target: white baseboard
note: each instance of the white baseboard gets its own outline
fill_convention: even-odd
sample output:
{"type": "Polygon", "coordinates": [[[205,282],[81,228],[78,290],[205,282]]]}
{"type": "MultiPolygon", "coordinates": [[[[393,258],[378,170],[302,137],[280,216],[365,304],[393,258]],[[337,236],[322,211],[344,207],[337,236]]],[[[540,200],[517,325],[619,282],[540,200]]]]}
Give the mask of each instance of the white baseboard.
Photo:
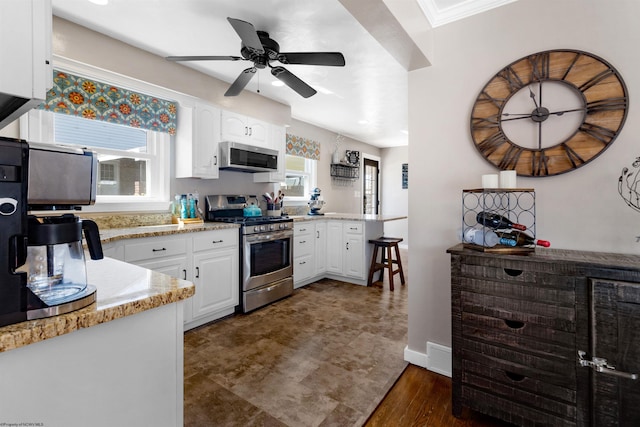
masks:
{"type": "Polygon", "coordinates": [[[451,348],[435,343],[427,342],[427,369],[440,374],[450,377],[452,376],[452,359],[451,348]]]}
{"type": "Polygon", "coordinates": [[[406,346],[404,350],[404,360],[412,364],[425,368],[427,368],[427,355],[410,349],[406,346]]]}
{"type": "Polygon", "coordinates": [[[427,342],[426,350],[428,352],[424,353],[409,349],[407,345],[404,350],[404,360],[410,363],[427,369],[442,375],[450,377],[452,376],[452,371],[451,348],[434,343],[427,342]]]}

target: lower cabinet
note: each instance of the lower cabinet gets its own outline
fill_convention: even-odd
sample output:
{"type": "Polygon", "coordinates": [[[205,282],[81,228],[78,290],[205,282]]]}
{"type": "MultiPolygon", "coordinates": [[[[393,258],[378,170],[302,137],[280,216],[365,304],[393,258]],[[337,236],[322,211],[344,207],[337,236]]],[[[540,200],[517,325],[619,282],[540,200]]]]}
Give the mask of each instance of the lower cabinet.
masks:
{"type": "Polygon", "coordinates": [[[452,406],[454,415],[461,416],[463,406],[521,426],[634,426],[640,424],[640,257],[561,250],[540,250],[528,255],[492,254],[465,249],[460,245],[451,249],[451,291],[453,376],[452,406]]]}
{"type": "Polygon", "coordinates": [[[137,265],[181,279],[192,281],[196,288],[195,296],[184,301],[184,316],[185,330],[193,328],[233,313],[239,301],[239,267],[238,230],[234,228],[193,233],[133,239],[122,241],[122,250],[116,245],[110,245],[108,255],[123,252],[123,260],[137,265]]]}
{"type": "MultiPolygon", "coordinates": [[[[196,287],[196,294],[190,299],[191,305],[191,314],[185,309],[185,326],[189,329],[233,313],[235,307],[239,301],[239,265],[238,232],[235,228],[230,230],[212,231],[199,233],[193,237],[193,259],[192,280],[196,287]]],[[[188,300],[185,305],[190,305],[188,300]]]]}
{"type": "Polygon", "coordinates": [[[324,277],[331,278],[365,286],[372,251],[367,240],[383,236],[382,222],[376,221],[315,220],[294,222],[294,287],[303,286],[324,277]]]}

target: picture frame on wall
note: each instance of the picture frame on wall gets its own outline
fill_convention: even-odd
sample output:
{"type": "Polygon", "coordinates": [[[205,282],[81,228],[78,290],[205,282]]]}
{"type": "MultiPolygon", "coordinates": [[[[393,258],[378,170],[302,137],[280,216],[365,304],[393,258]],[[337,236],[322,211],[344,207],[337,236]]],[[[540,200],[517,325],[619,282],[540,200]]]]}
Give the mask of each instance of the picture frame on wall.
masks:
{"type": "Polygon", "coordinates": [[[402,164],[402,189],[408,189],[408,165],[409,164],[406,163],[402,164]]]}

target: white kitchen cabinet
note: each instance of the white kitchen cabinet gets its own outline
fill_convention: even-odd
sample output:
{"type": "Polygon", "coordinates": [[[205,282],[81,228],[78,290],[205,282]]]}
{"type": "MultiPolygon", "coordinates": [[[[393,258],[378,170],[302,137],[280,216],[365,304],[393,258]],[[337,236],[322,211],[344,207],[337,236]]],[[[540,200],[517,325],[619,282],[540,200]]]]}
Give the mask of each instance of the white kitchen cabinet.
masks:
{"type": "Polygon", "coordinates": [[[222,141],[228,141],[239,142],[269,149],[270,125],[262,121],[246,116],[225,110],[221,111],[221,126],[220,135],[222,141]]]}
{"type": "Polygon", "coordinates": [[[344,262],[343,267],[345,276],[361,279],[365,278],[365,267],[363,232],[364,224],[361,222],[348,222],[343,224],[344,233],[344,262]]]}
{"type": "Polygon", "coordinates": [[[354,283],[365,285],[372,251],[369,246],[368,240],[382,236],[382,226],[380,222],[348,221],[336,221],[328,220],[327,224],[326,261],[326,275],[339,279],[344,278],[354,283]]]}
{"type": "Polygon", "coordinates": [[[327,225],[325,221],[315,221],[315,275],[323,275],[326,270],[327,246],[327,225]]]}
{"type": "Polygon", "coordinates": [[[286,129],[284,126],[270,125],[270,135],[268,148],[270,148],[278,151],[278,170],[274,172],[267,172],[255,173],[253,174],[254,182],[284,182],[286,174],[286,129]]]}
{"type": "Polygon", "coordinates": [[[51,57],[52,15],[51,0],[1,0],[0,5],[0,57],[2,61],[0,72],[0,105],[10,101],[15,102],[15,110],[11,113],[0,117],[0,128],[13,121],[45,100],[47,90],[51,88],[53,83],[53,74],[51,57]]]}
{"type": "Polygon", "coordinates": [[[302,286],[308,283],[308,280],[314,276],[315,268],[315,224],[312,222],[302,222],[294,224],[293,253],[294,259],[294,288],[302,286]]]}
{"type": "Polygon", "coordinates": [[[220,140],[220,109],[210,104],[197,101],[193,107],[180,106],[178,114],[180,122],[176,137],[176,178],[196,178],[215,179],[219,177],[218,153],[218,147],[220,140]]]}
{"type": "Polygon", "coordinates": [[[343,223],[340,221],[327,221],[327,233],[326,272],[341,275],[343,274],[343,254],[344,250],[343,241],[343,223]]]}
{"type": "Polygon", "coordinates": [[[231,229],[198,233],[193,239],[193,263],[192,280],[196,288],[196,293],[191,299],[192,304],[190,318],[185,318],[186,329],[192,328],[233,313],[235,307],[239,301],[239,264],[238,233],[237,229],[231,229]]]}
{"type": "Polygon", "coordinates": [[[229,229],[206,231],[193,233],[125,240],[123,245],[124,261],[178,278],[192,281],[196,288],[195,295],[191,299],[184,301],[184,316],[185,330],[207,323],[233,313],[239,301],[239,266],[238,229],[229,229]]]}

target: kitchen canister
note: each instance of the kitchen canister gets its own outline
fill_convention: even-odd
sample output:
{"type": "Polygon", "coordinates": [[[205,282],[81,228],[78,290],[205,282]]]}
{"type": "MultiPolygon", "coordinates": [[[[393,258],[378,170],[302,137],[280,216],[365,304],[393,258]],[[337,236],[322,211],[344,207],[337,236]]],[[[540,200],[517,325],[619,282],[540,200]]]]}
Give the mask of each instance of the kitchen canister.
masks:
{"type": "Polygon", "coordinates": [[[497,174],[484,174],[486,175],[482,175],[482,188],[498,188],[499,186],[499,175],[497,174]]]}
{"type": "Polygon", "coordinates": [[[499,175],[499,184],[500,188],[510,189],[517,188],[516,179],[517,181],[517,172],[514,170],[507,170],[505,171],[501,171],[499,175]]]}

